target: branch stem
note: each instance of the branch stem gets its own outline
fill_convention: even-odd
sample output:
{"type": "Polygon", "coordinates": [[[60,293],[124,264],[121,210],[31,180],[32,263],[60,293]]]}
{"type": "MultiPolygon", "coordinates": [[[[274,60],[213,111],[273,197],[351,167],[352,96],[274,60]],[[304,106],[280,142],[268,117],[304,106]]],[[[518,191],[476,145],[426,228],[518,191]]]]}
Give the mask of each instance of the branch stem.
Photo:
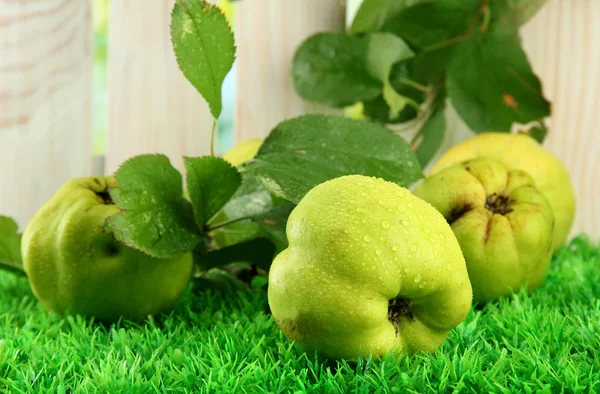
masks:
{"type": "Polygon", "coordinates": [[[253,217],[251,216],[243,216],[238,218],[215,224],[216,225],[207,226],[207,231],[211,231],[217,229],[230,225],[230,224],[245,220],[250,219],[253,217]]]}
{"type": "Polygon", "coordinates": [[[214,143],[217,125],[217,119],[213,117],[211,132],[210,139],[210,154],[211,156],[215,156],[214,143]]]}
{"type": "Polygon", "coordinates": [[[424,93],[428,93],[430,92],[430,88],[424,85],[418,83],[414,81],[407,78],[399,78],[395,79],[395,81],[406,85],[411,87],[424,93]]]}

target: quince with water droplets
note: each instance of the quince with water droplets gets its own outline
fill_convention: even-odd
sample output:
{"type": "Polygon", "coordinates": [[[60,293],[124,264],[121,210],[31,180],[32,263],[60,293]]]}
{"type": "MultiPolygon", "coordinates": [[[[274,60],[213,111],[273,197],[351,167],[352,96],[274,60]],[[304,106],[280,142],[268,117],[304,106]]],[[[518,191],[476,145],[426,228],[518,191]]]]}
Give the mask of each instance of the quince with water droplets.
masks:
{"type": "Polygon", "coordinates": [[[413,193],[437,208],[450,224],[461,247],[466,261],[475,301],[484,302],[491,301],[510,294],[526,284],[531,292],[539,286],[545,277],[551,257],[554,220],[552,209],[546,197],[537,189],[531,176],[521,170],[509,170],[495,159],[479,158],[450,167],[428,178],[413,193]]]}
{"type": "Polygon", "coordinates": [[[396,184],[379,179],[358,175],[350,175],[327,181],[310,190],[289,216],[286,229],[289,246],[274,259],[269,275],[268,300],[274,319],[285,335],[300,344],[308,351],[316,351],[332,359],[356,359],[360,354],[379,356],[392,352],[412,354],[418,351],[435,351],[453,328],[463,321],[470,309],[472,294],[465,263],[458,243],[445,219],[431,206],[396,184]]]}
{"type": "Polygon", "coordinates": [[[122,317],[137,320],[169,309],[179,298],[190,282],[193,264],[191,252],[169,259],[157,259],[121,244],[103,232],[102,225],[106,218],[119,212],[119,208],[110,199],[108,188],[117,186],[114,177],[102,177],[78,178],[68,181],[36,214],[24,231],[22,242],[22,251],[24,267],[34,293],[45,308],[61,314],[67,312],[94,317],[103,321],[115,321],[122,317]]]}

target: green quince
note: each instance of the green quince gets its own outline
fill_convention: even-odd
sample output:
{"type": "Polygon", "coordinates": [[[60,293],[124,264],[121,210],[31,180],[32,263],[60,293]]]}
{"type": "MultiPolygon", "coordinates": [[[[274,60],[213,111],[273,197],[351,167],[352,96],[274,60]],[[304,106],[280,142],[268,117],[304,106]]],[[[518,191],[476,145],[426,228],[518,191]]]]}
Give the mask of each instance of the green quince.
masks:
{"type": "Polygon", "coordinates": [[[120,211],[110,198],[108,189],[117,185],[114,177],[90,177],[70,180],[37,212],[24,231],[22,242],[23,265],[35,295],[46,309],[62,314],[67,311],[105,321],[115,321],[121,317],[137,320],[168,310],[180,297],[189,283],[193,265],[191,252],[171,259],[157,259],[121,244],[103,232],[103,221],[120,211]]]}
{"type": "Polygon", "coordinates": [[[534,181],[537,189],[545,195],[552,209],[556,223],[553,238],[553,249],[556,250],[563,246],[571,230],[576,211],[576,200],[574,191],[568,171],[559,159],[530,136],[523,134],[517,134],[498,132],[487,132],[478,134],[454,146],[443,155],[431,170],[430,175],[435,174],[450,166],[469,160],[481,157],[487,157],[498,161],[509,170],[517,169],[526,172],[534,181]]]}
{"type": "Polygon", "coordinates": [[[479,158],[452,166],[426,179],[414,191],[415,195],[430,203],[446,218],[461,246],[465,258],[472,287],[474,301],[487,302],[509,295],[527,284],[530,292],[540,286],[547,272],[552,253],[554,218],[552,209],[546,197],[535,186],[534,180],[525,172],[518,170],[509,170],[498,161],[487,158],[479,158]]]}
{"type": "Polygon", "coordinates": [[[446,221],[433,207],[396,184],[379,179],[360,175],[348,175],[325,182],[310,190],[289,216],[286,229],[289,247],[276,256],[269,273],[268,301],[275,321],[287,337],[303,346],[306,351],[316,351],[332,359],[356,359],[360,354],[378,356],[388,353],[412,354],[418,351],[435,351],[453,328],[463,321],[470,309],[472,294],[465,263],[458,243],[446,221]]]}

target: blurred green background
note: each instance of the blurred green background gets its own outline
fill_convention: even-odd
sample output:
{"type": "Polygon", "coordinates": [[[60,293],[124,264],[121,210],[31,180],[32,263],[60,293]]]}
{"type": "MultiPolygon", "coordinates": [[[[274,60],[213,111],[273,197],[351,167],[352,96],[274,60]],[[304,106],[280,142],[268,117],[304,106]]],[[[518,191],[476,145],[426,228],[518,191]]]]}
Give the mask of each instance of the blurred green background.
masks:
{"type": "MultiPolygon", "coordinates": [[[[110,0],[94,0],[93,19],[94,36],[93,101],[93,154],[98,156],[105,155],[107,143],[108,113],[107,71],[108,49],[109,10],[108,5],[110,0]]],[[[223,111],[219,120],[218,152],[222,153],[231,148],[234,142],[234,132],[233,128],[235,95],[235,82],[234,78],[236,66],[234,63],[234,67],[226,79],[223,86],[223,111]]],[[[234,10],[233,4],[228,0],[221,0],[220,6],[233,26],[234,10]]]]}

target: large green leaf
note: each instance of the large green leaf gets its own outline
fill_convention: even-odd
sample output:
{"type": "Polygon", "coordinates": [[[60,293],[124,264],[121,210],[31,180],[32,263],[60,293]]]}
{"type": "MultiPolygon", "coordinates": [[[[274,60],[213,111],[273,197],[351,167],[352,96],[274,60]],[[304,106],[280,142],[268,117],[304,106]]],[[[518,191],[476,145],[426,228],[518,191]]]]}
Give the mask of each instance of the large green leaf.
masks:
{"type": "Polygon", "coordinates": [[[183,183],[181,174],[173,167],[165,155],[141,155],[130,159],[123,163],[115,174],[118,186],[109,191],[111,198],[121,211],[105,220],[104,229],[124,244],[158,258],[170,258],[184,252],[192,251],[201,239],[200,230],[195,222],[192,204],[183,197],[183,183]]]}
{"type": "Polygon", "coordinates": [[[309,101],[319,102],[336,107],[343,107],[360,101],[372,99],[382,92],[382,83],[370,75],[366,69],[365,65],[369,41],[367,37],[348,36],[342,33],[319,33],[310,37],[300,45],[295,54],[293,61],[293,80],[295,88],[300,96],[309,101]]]}
{"type": "Polygon", "coordinates": [[[422,177],[421,168],[413,152],[405,141],[385,128],[368,122],[332,115],[304,115],[280,123],[270,134],[264,142],[255,158],[244,165],[249,174],[259,179],[267,189],[276,195],[297,204],[305,194],[315,186],[330,179],[349,174],[360,174],[380,177],[403,186],[409,185],[422,177]]]}
{"type": "Polygon", "coordinates": [[[234,37],[225,17],[218,7],[203,0],[177,0],[174,6],[171,17],[171,40],[179,67],[185,76],[207,101],[214,118],[218,118],[222,109],[222,103],[221,90],[223,81],[234,63],[235,53],[234,37]]]}
{"type": "Polygon", "coordinates": [[[378,31],[385,23],[399,14],[403,9],[418,3],[424,0],[364,0],[361,4],[354,18],[349,31],[352,34],[364,33],[378,31]]]}
{"type": "Polygon", "coordinates": [[[481,11],[483,0],[434,0],[418,4],[405,10],[385,24],[383,30],[397,35],[421,51],[428,51],[447,46],[453,45],[475,28],[478,16],[481,11]]]}
{"type": "Polygon", "coordinates": [[[486,32],[477,31],[468,39],[458,45],[454,53],[448,72],[446,83],[448,94],[457,112],[474,132],[491,131],[508,131],[514,122],[523,124],[546,117],[550,114],[550,103],[543,97],[540,79],[533,73],[516,31],[500,21],[490,25],[486,32]]]}

